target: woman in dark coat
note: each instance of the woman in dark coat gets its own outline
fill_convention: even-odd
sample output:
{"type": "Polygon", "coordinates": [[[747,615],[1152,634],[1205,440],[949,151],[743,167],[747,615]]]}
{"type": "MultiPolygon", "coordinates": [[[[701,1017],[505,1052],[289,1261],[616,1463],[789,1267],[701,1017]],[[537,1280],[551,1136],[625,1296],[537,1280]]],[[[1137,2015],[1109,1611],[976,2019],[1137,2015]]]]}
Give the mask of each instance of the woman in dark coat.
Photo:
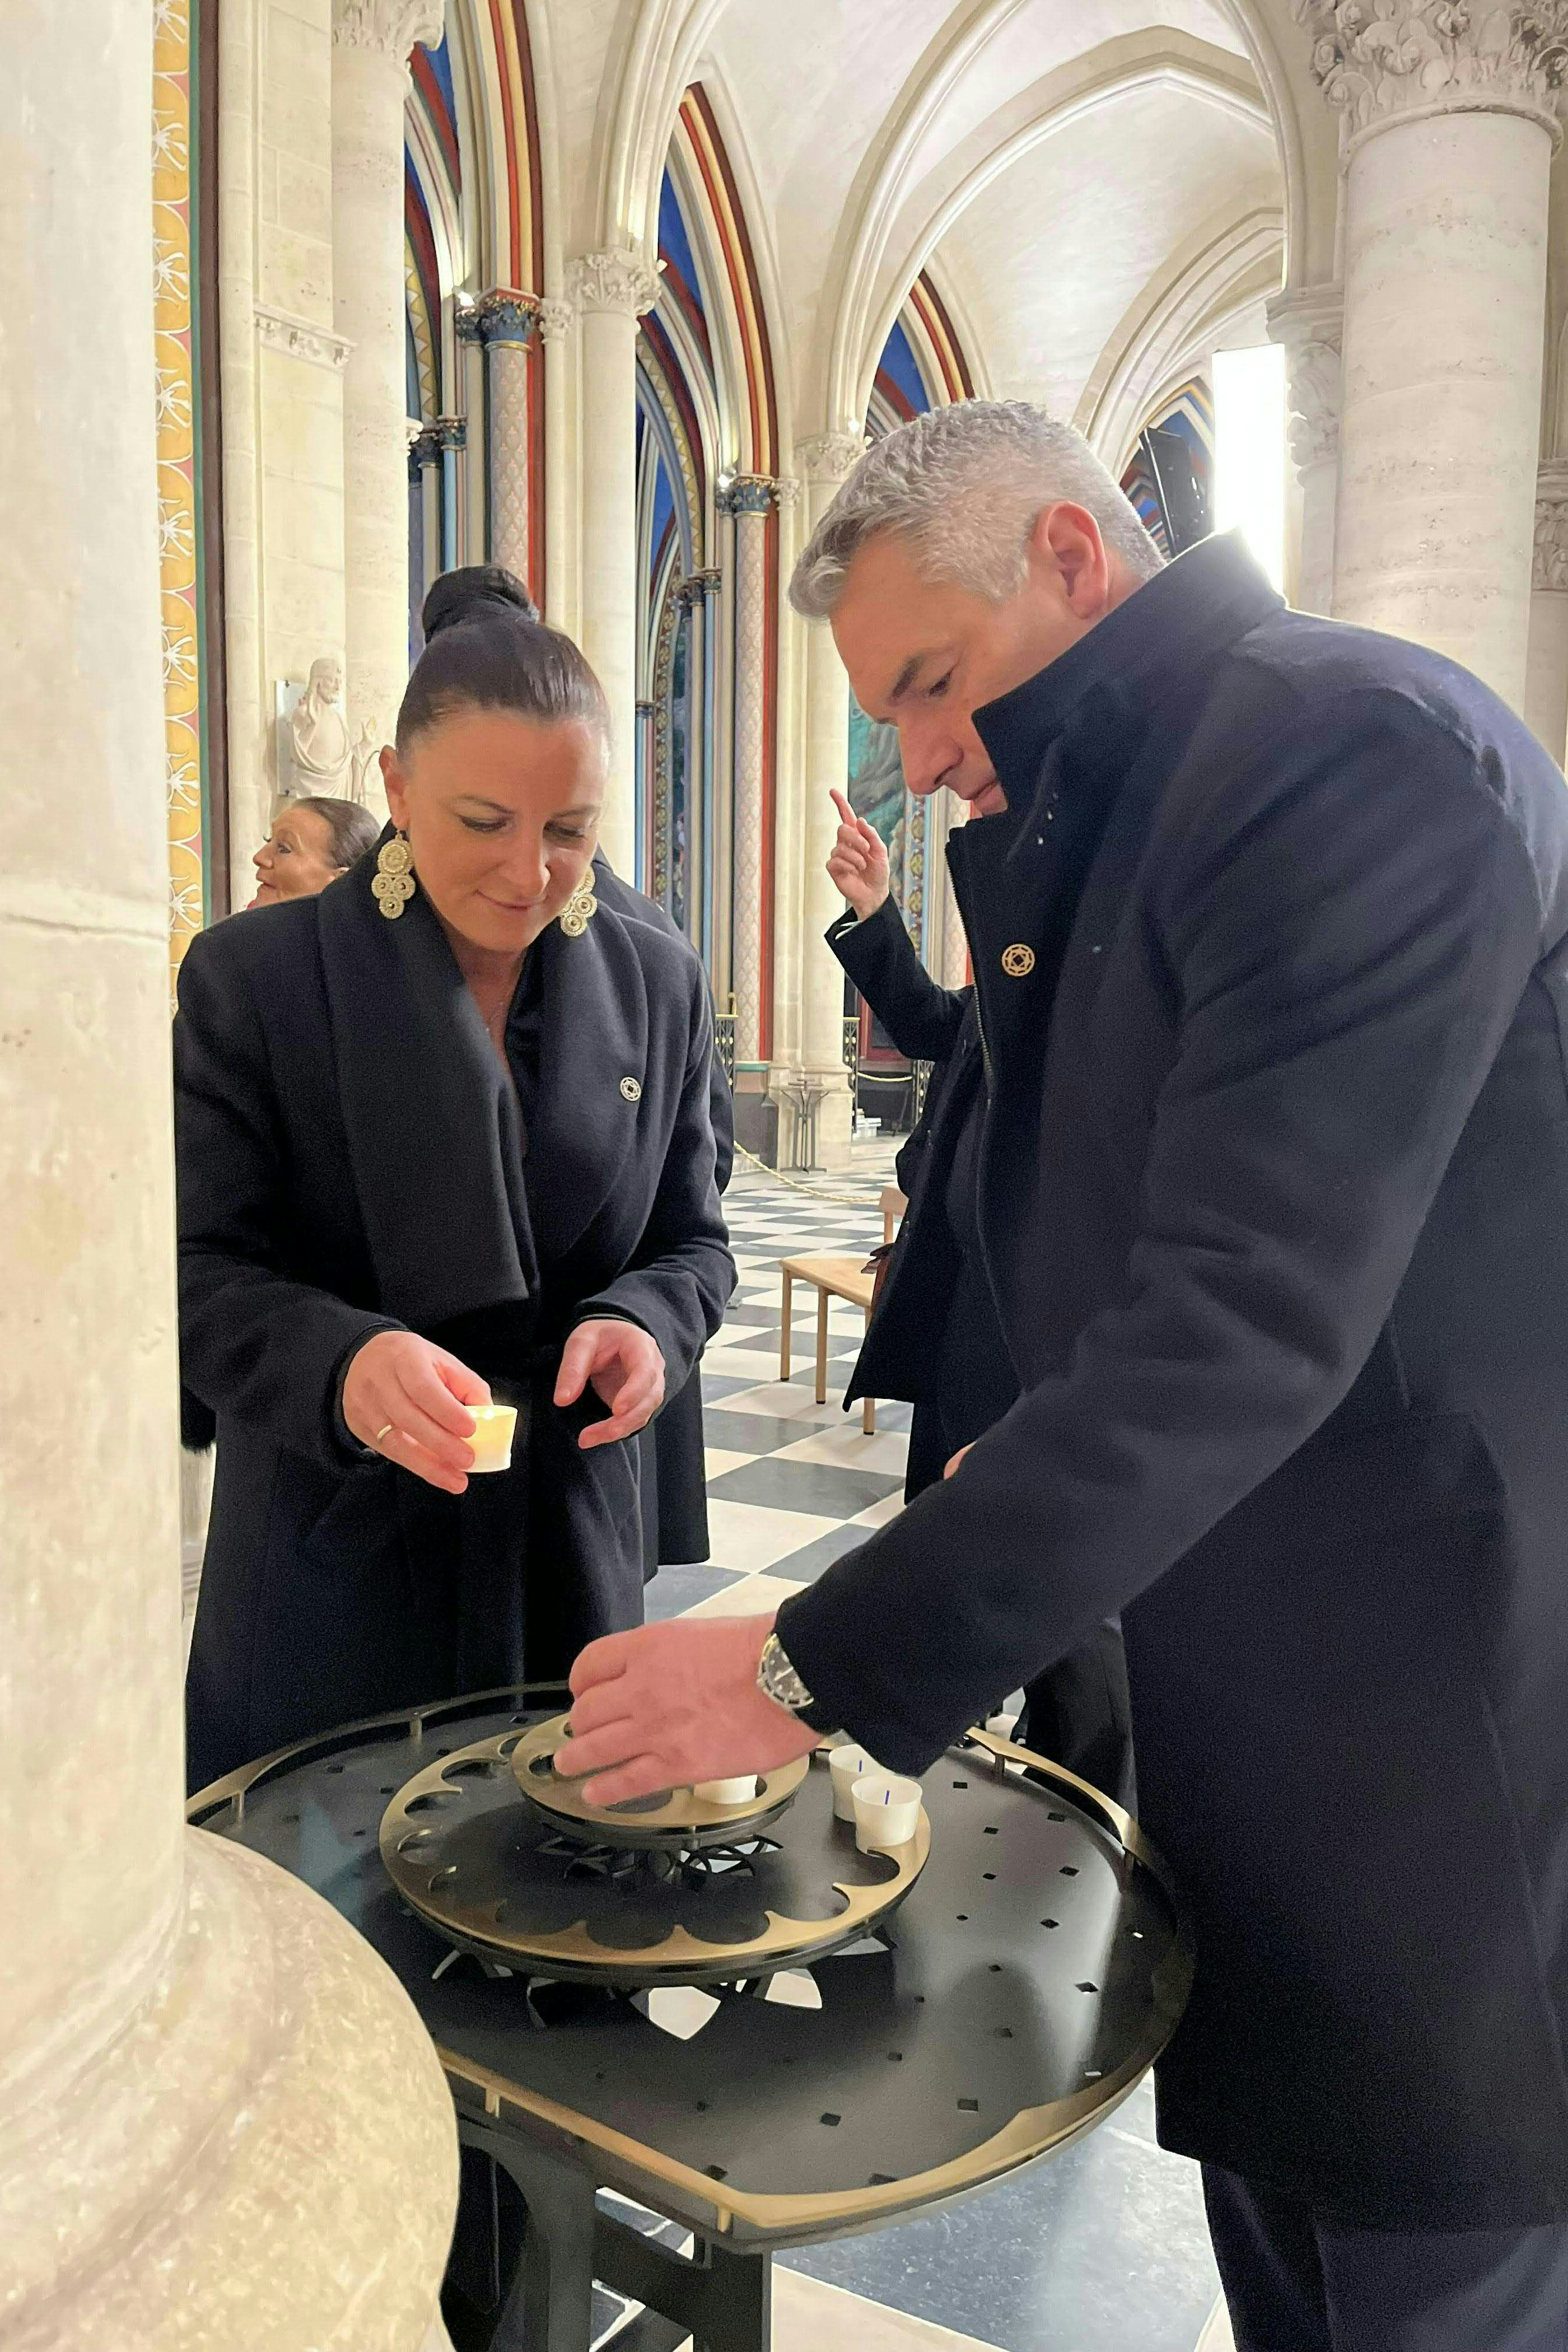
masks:
{"type": "Polygon", "coordinates": [[[273,1748],[369,1713],[564,1671],[584,1641],[640,1621],[643,1581],[635,1434],[685,1380],[734,1284],[714,1175],[711,1024],[705,975],[687,944],[595,901],[591,867],[605,781],[606,713],[601,690],[575,646],[528,616],[490,582],[447,575],[426,604],[426,643],[382,764],[392,822],[379,850],[323,894],[251,913],[193,941],[182,971],[176,1046],[183,1372],[185,1385],[217,1415],[219,1459],[188,1686],[189,1776],[193,1788],[273,1748]],[[471,1407],[492,1395],[520,1408],[511,1470],[469,1480],[471,1407]]]}

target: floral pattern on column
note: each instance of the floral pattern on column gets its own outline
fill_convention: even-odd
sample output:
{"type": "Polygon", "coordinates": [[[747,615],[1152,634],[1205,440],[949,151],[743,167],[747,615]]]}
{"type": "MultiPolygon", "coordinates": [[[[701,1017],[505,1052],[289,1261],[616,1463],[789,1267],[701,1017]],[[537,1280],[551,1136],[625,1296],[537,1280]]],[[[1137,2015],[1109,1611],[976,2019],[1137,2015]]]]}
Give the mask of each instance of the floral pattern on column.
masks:
{"type": "Polygon", "coordinates": [[[527,583],[529,580],[530,529],[528,351],[539,308],[536,297],[499,289],[486,295],[475,308],[475,328],[485,349],[489,489],[488,542],[490,557],[527,583]]]}

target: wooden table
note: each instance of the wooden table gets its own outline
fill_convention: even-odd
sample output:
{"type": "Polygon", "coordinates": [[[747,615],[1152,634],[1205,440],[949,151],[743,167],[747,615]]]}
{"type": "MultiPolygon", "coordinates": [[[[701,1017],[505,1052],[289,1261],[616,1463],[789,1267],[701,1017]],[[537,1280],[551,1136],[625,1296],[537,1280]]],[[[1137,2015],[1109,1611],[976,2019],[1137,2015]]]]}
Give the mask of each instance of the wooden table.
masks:
{"type": "MultiPolygon", "coordinates": [[[[780,1381],[789,1381],[791,1367],[791,1303],[793,1284],[798,1280],[817,1287],[818,1307],[815,1401],[820,1404],[827,1402],[827,1351],[830,1297],[837,1297],[862,1308],[869,1327],[875,1276],[864,1269],[864,1262],[858,1257],[833,1255],[802,1255],[782,1259],[782,1303],[780,1345],[780,1381]]],[[[875,1433],[875,1400],[863,1399],[862,1432],[875,1433]]]]}

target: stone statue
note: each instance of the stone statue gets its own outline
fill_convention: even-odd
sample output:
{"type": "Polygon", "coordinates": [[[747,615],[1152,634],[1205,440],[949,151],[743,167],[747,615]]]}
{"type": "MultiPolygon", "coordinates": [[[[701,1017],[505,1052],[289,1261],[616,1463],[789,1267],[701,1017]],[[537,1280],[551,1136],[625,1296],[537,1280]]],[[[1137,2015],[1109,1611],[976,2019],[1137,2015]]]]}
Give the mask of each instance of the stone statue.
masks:
{"type": "Polygon", "coordinates": [[[341,708],[344,672],[338,656],[328,655],[312,662],[304,691],[287,721],[287,736],[293,773],[293,790],[296,795],[341,795],[349,774],[350,750],[348,725],[341,708]]]}
{"type": "Polygon", "coordinates": [[[356,803],[366,806],[371,772],[376,769],[382,746],[382,735],[375,723],[367,718],[363,722],[352,753],[352,776],[350,796],[356,803]]]}

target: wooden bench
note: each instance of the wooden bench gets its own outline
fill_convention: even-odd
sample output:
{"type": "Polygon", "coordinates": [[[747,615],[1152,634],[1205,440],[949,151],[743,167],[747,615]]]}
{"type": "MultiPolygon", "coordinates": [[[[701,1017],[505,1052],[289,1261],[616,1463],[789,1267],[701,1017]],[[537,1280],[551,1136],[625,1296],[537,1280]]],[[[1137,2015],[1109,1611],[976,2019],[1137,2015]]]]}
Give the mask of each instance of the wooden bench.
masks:
{"type": "MultiPolygon", "coordinates": [[[[827,1352],[830,1297],[837,1297],[862,1308],[869,1326],[875,1276],[863,1269],[863,1261],[858,1257],[831,1255],[803,1255],[782,1259],[782,1304],[780,1346],[780,1381],[789,1381],[791,1369],[791,1304],[793,1285],[797,1280],[814,1286],[818,1293],[815,1401],[820,1404],[827,1402],[827,1352]]],[[[875,1400],[863,1399],[862,1429],[865,1434],[875,1433],[875,1400]]]]}

